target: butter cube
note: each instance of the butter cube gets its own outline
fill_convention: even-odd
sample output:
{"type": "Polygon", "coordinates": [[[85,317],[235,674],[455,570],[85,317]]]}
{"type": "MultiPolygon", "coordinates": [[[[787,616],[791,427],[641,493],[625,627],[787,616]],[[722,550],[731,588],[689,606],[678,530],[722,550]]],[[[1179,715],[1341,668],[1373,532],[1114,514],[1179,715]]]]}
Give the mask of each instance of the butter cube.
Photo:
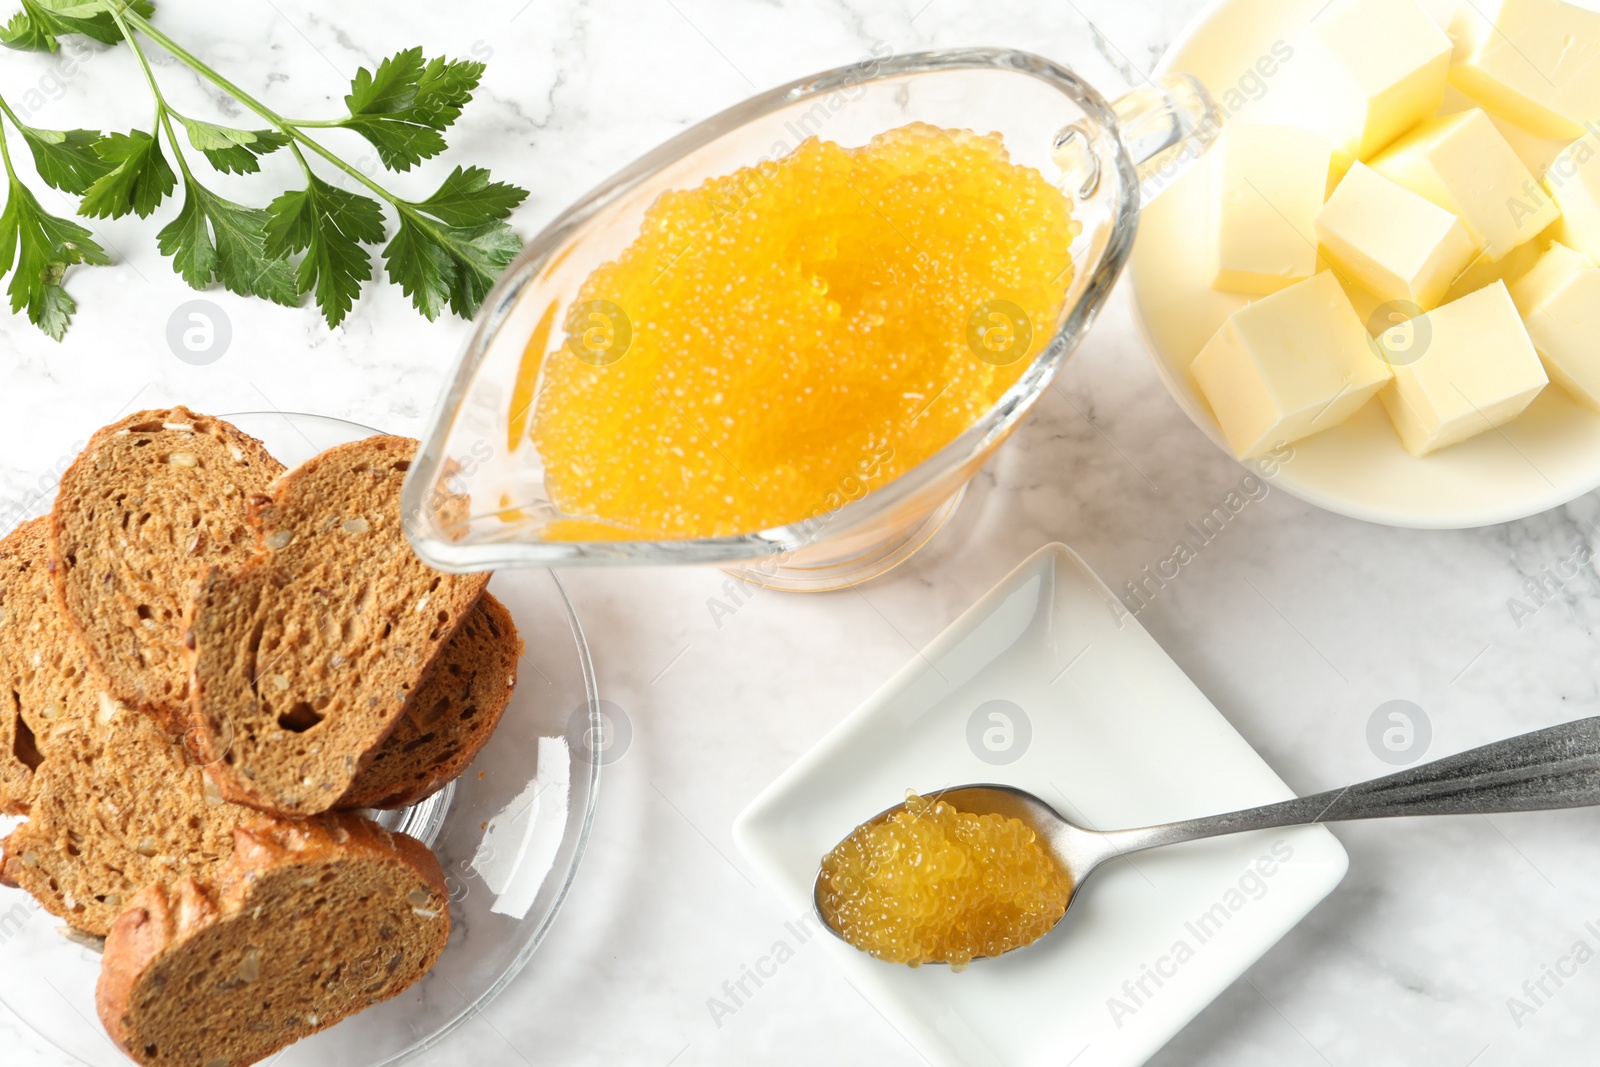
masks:
{"type": "Polygon", "coordinates": [[[1339,424],[1355,412],[1392,377],[1335,276],[1326,271],[1252,303],[1231,315],[1195,359],[1190,370],[1218,419],[1229,445],[1240,459],[1255,457],[1279,444],[1291,442],[1339,424]]]}
{"type": "Polygon", "coordinates": [[[1511,289],[1529,335],[1551,380],[1562,386],[1575,399],[1593,409],[1600,410],[1600,272],[1586,256],[1558,243],[1553,245],[1530,272],[1511,289]]]}
{"type": "Polygon", "coordinates": [[[1526,319],[1532,310],[1560,289],[1577,271],[1595,266],[1590,257],[1559,242],[1553,242],[1550,247],[1522,277],[1509,284],[1509,290],[1520,314],[1526,319]]]}
{"type": "Polygon", "coordinates": [[[1473,243],[1492,260],[1498,260],[1523,243],[1535,237],[1559,217],[1558,208],[1485,113],[1479,108],[1427,121],[1379,154],[1370,164],[1377,172],[1459,217],[1473,243]]]}
{"type": "Polygon", "coordinates": [[[1500,0],[1462,5],[1451,28],[1458,41],[1449,82],[1480,104],[1538,136],[1566,141],[1582,135],[1586,126],[1600,117],[1600,14],[1561,0],[1500,0]]]}
{"type": "Polygon", "coordinates": [[[1335,173],[1342,173],[1357,159],[1367,159],[1439,108],[1446,88],[1452,41],[1412,0],[1339,0],[1311,23],[1311,44],[1333,62],[1324,64],[1311,121],[1329,134],[1335,144],[1335,173]]]}
{"type": "Polygon", "coordinates": [[[1600,137],[1592,132],[1570,144],[1552,162],[1544,174],[1543,187],[1561,210],[1561,218],[1553,232],[1557,240],[1594,258],[1600,256],[1600,161],[1600,137]]]}
{"type": "Polygon", "coordinates": [[[1511,287],[1536,264],[1542,254],[1539,241],[1530,241],[1520,245],[1509,254],[1494,261],[1481,253],[1452,283],[1440,303],[1448,303],[1502,280],[1511,287]]]}
{"type": "Polygon", "coordinates": [[[1214,255],[1212,287],[1250,293],[1271,293],[1315,274],[1317,253],[1313,222],[1326,192],[1331,150],[1319,135],[1288,126],[1227,125],[1213,150],[1212,226],[1214,255]]]}
{"type": "Polygon", "coordinates": [[[1511,421],[1522,413],[1549,381],[1505,283],[1500,282],[1422,315],[1415,321],[1419,355],[1411,361],[1394,365],[1393,380],[1380,395],[1404,447],[1416,456],[1425,455],[1511,421]]]}
{"type": "Polygon", "coordinates": [[[1329,261],[1385,301],[1410,301],[1423,310],[1436,306],[1455,278],[1472,262],[1477,248],[1456,216],[1419,195],[1397,185],[1362,163],[1355,163],[1316,218],[1316,233],[1329,261]]]}

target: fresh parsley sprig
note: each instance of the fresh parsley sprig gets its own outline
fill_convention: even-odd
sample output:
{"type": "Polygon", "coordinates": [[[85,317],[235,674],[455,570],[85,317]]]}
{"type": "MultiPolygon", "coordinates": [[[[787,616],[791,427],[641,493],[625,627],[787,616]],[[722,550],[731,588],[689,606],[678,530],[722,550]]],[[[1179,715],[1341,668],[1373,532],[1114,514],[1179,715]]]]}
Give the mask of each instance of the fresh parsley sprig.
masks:
{"type": "MultiPolygon", "coordinates": [[[[371,143],[385,168],[404,172],[445,151],[446,133],[471,99],[485,70],[481,63],[425,57],[420,48],[408,49],[356,74],[345,100],[346,114],[331,120],[288,120],[245,92],[151,24],[149,0],[23,0],[23,10],[0,31],[0,43],[22,48],[54,49],[58,34],[83,33],[110,44],[125,39],[137,57],[155,104],[150,129],[116,132],[32,130],[4,111],[32,152],[41,179],[65,193],[80,196],[79,213],[89,218],[148,217],[182,184],[183,205],[158,235],[158,247],[190,285],[199,289],[218,282],[231,291],[292,305],[309,293],[331,327],[342,322],[373,272],[371,250],[387,238],[384,204],[395,214],[397,226],[381,253],[388,275],[430,320],[447,309],[469,318],[522,244],[506,220],[528,193],[492,178],[481,166],[456,167],[433,194],[419,201],[401,198],[315,140],[307,130],[339,128],[353,131],[371,143]],[[140,40],[155,44],[255,114],[264,128],[237,129],[179,113],[166,102],[140,40]],[[184,143],[217,171],[244,175],[260,172],[260,157],[287,148],[299,166],[305,187],[284,192],[262,209],[233,202],[208,189],[191,167],[184,143]],[[308,156],[316,156],[354,181],[360,192],[331,183],[313,171],[308,156]]],[[[79,225],[54,218],[57,231],[73,239],[57,247],[18,225],[0,229],[23,254],[11,288],[13,306],[59,340],[73,303],[59,285],[66,266],[76,262],[106,262],[104,254],[79,225]],[[48,264],[43,283],[24,279],[22,265],[48,264]],[[31,296],[41,283],[55,295],[31,296]]],[[[11,191],[5,221],[38,206],[12,172],[7,157],[11,191]]],[[[0,258],[0,276],[11,266],[10,256],[0,258]]]]}
{"type": "MultiPolygon", "coordinates": [[[[7,180],[7,200],[0,218],[0,277],[11,274],[7,292],[13,313],[25,311],[30,321],[55,340],[62,339],[76,305],[61,283],[68,267],[78,263],[107,264],[111,261],[88,229],[70,220],[48,213],[15,172],[3,126],[0,120],[0,156],[7,180]]],[[[33,152],[40,178],[64,192],[82,192],[102,165],[97,157],[84,151],[95,135],[85,130],[59,131],[31,128],[22,123],[6,101],[0,97],[0,113],[15,127],[33,152]]]]}

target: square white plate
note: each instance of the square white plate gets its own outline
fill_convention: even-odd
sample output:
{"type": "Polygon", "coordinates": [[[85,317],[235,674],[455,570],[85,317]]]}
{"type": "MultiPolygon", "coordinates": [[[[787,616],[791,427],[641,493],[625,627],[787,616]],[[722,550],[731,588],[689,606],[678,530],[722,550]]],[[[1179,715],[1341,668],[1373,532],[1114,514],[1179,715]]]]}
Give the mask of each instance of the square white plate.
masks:
{"type": "MultiPolygon", "coordinates": [[[[959,784],[995,781],[1032,790],[1068,817],[1092,828],[1124,828],[1199,816],[1290,798],[1292,793],[1073,551],[1056,543],[1037,552],[940,635],[927,649],[760,795],[735,821],[735,841],[792,914],[809,911],[819,859],[859,823],[902,799],[907,787],[929,792],[959,784]]],[[[1143,1063],[1339,884],[1349,863],[1342,845],[1321,826],[1271,831],[1175,846],[1117,861],[1094,876],[1056,930],[1034,946],[954,973],[942,965],[915,969],[885,964],[830,937],[824,938],[849,980],[933,1064],[975,1067],[1119,1067],[1143,1063]]]]}

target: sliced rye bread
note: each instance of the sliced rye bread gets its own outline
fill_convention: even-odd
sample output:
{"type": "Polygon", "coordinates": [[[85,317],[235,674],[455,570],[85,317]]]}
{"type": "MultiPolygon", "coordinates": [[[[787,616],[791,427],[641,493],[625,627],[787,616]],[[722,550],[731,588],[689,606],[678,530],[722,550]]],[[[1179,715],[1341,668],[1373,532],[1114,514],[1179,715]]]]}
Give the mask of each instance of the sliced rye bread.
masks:
{"type": "Polygon", "coordinates": [[[241,567],[209,571],[191,606],[186,641],[192,650],[191,712],[200,752],[225,798],[295,818],[312,815],[334,807],[375,755],[428,675],[440,649],[467,617],[488,583],[488,575],[452,576],[430,569],[414,555],[405,538],[399,502],[402,483],[418,444],[407,438],[380,436],[329,449],[282,478],[271,495],[254,499],[250,515],[262,548],[241,567]]]}
{"type": "Polygon", "coordinates": [[[255,550],[255,538],[246,521],[249,496],[265,491],[285,469],[254,439],[224,421],[179,408],[139,412],[97,432],[62,479],[51,522],[56,581],[68,620],[109,692],[118,701],[156,716],[172,732],[182,728],[187,702],[188,664],[182,642],[184,610],[207,567],[239,563],[255,550]]]}
{"type": "Polygon", "coordinates": [[[396,808],[418,803],[460,775],[471,763],[493,733],[513,693],[517,679],[517,669],[524,647],[509,611],[487,591],[439,654],[434,669],[408,702],[406,711],[375,755],[339,801],[339,808],[396,808]]]}
{"type": "Polygon", "coordinates": [[[223,802],[179,740],[162,733],[152,717],[126,709],[102,694],[66,624],[49,571],[49,520],[40,518],[17,529],[0,544],[0,689],[11,710],[10,736],[16,761],[31,771],[22,806],[30,818],[0,843],[0,881],[30,891],[46,909],[82,931],[103,936],[127,899],[149,884],[184,874],[207,874],[232,853],[232,827],[258,813],[223,802]],[[24,758],[19,745],[25,739],[32,755],[24,758]]]}
{"type": "Polygon", "coordinates": [[[109,933],[96,994],[98,1013],[113,1041],[138,1063],[153,1067],[246,1066],[355,1013],[394,996],[421,979],[443,950],[451,928],[444,875],[435,857],[422,844],[349,813],[299,821],[263,818],[237,830],[235,852],[209,888],[189,878],[147,888],[132,901],[109,933]]]}
{"type": "Polygon", "coordinates": [[[38,772],[28,819],[1,842],[0,881],[27,890],[50,912],[80,930],[103,937],[129,900],[148,886],[186,876],[208,881],[233,852],[233,829],[261,813],[223,800],[181,738],[168,736],[151,717],[102,697],[93,715],[69,738],[50,743],[38,772]]]}
{"type": "Polygon", "coordinates": [[[45,517],[22,524],[0,541],[0,811],[13,815],[27,814],[35,794],[38,772],[46,752],[90,722],[97,706],[98,688],[85,657],[70,634],[59,607],[49,567],[49,518],[45,517]]]}

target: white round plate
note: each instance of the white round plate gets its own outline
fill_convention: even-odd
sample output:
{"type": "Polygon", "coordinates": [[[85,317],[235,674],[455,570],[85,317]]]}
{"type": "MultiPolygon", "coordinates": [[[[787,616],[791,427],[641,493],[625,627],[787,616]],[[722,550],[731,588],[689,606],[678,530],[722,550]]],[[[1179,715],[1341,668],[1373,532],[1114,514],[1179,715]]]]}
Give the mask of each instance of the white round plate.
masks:
{"type": "MultiPolygon", "coordinates": [[[[1559,506],[1600,486],[1600,414],[1579,405],[1553,384],[1513,423],[1422,459],[1409,455],[1401,446],[1380,403],[1375,399],[1344,424],[1293,444],[1293,458],[1277,468],[1274,485],[1327,510],[1376,523],[1417,528],[1466,528],[1514,520],[1559,506]]],[[[1164,383],[1191,420],[1230,456],[1215,418],[1188,373],[1188,366],[1217,328],[1250,298],[1209,288],[1207,277],[1205,168],[1196,166],[1144,209],[1129,269],[1133,315],[1164,383]]],[[[1255,66],[1281,42],[1293,48],[1297,33],[1326,6],[1328,0],[1220,0],[1206,8],[1165,55],[1158,71],[1195,73],[1211,89],[1229,120],[1293,123],[1293,105],[1285,77],[1292,60],[1267,66],[1275,72],[1265,78],[1255,66]]],[[[1556,146],[1511,134],[1514,144],[1538,174],[1539,158],[1556,146]]],[[[1422,6],[1442,25],[1447,25],[1455,7],[1451,0],[1422,0],[1422,6]]],[[[1453,91],[1445,98],[1447,112],[1467,105],[1453,91]]]]}
{"type": "MultiPolygon", "coordinates": [[[[400,1063],[431,1047],[489,1003],[527,963],[545,935],[566,896],[585,846],[597,798],[602,754],[593,751],[593,740],[602,736],[591,661],[579,623],[556,576],[546,569],[497,573],[490,588],[509,608],[527,645],[515,695],[491,741],[459,781],[414,808],[379,815],[382,824],[405,831],[432,846],[445,870],[452,901],[450,941],[433,971],[404,993],[273,1056],[273,1067],[375,1067],[400,1063]]],[[[92,1067],[126,1067],[130,1062],[107,1038],[95,1015],[94,989],[101,956],[60,936],[61,921],[43,910],[22,890],[0,888],[0,1004],[70,1059],[92,1067]]],[[[373,435],[377,431],[326,417],[268,412],[225,416],[291,467],[332,446],[373,435]]]]}

